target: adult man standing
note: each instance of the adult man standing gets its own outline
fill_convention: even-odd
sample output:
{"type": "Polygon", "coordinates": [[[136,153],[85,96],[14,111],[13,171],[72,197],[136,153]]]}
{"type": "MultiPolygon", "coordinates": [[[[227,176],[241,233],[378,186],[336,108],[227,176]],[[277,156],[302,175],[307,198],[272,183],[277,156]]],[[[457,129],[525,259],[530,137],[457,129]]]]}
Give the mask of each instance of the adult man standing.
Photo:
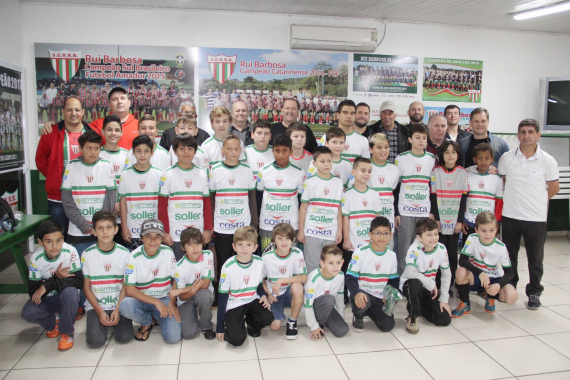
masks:
{"type": "Polygon", "coordinates": [[[514,274],[512,284],[516,287],[519,279],[517,267],[521,236],[524,240],[527,254],[530,283],[526,285],[526,294],[528,298],[527,307],[532,310],[537,310],[541,306],[539,298],[544,288],[540,283],[543,273],[544,244],[546,239],[547,225],[548,201],[559,192],[559,177],[558,164],[552,156],[541,150],[537,140],[541,137],[539,123],[534,119],[525,119],[519,122],[517,136],[520,144],[517,148],[509,151],[501,157],[498,168],[499,173],[505,180],[503,215],[503,241],[507,247],[512,265],[514,274]]]}
{"type": "Polygon", "coordinates": [[[238,101],[232,105],[231,113],[232,115],[232,125],[230,126],[229,133],[236,135],[242,142],[246,146],[253,144],[253,139],[251,135],[252,127],[251,123],[248,120],[248,108],[245,102],[241,101],[238,101]]]}
{"type": "Polygon", "coordinates": [[[467,168],[475,164],[473,160],[473,150],[479,143],[489,143],[494,151],[494,160],[492,165],[496,168],[502,155],[509,151],[508,144],[501,138],[491,134],[488,130],[489,120],[489,112],[484,108],[480,107],[473,110],[470,115],[470,123],[473,133],[459,141],[460,148],[463,155],[463,167],[467,168]]]}
{"type": "Polygon", "coordinates": [[[371,136],[377,133],[382,133],[386,135],[388,139],[390,148],[389,161],[394,162],[397,155],[410,149],[410,144],[408,138],[408,130],[406,126],[403,126],[396,121],[397,114],[396,113],[396,106],[394,102],[390,101],[386,101],[382,103],[380,110],[380,120],[369,127],[369,135],[371,136]]]}
{"type": "Polygon", "coordinates": [[[428,144],[426,150],[434,155],[436,159],[436,166],[438,163],[438,150],[445,140],[446,142],[447,128],[447,120],[442,114],[436,113],[429,118],[428,125],[428,144]]]}
{"type": "MultiPolygon", "coordinates": [[[[352,163],[357,157],[370,158],[370,153],[368,140],[361,135],[355,132],[353,127],[356,113],[356,104],[351,100],[346,99],[339,104],[337,113],[338,125],[346,133],[345,150],[341,155],[352,163]]],[[[322,141],[324,144],[325,139],[324,135],[322,141]]]]}
{"type": "Polygon", "coordinates": [[[423,123],[423,119],[425,115],[425,110],[423,104],[420,102],[412,102],[409,106],[408,113],[407,111],[410,121],[409,125],[426,125],[423,123]]]}
{"type": "Polygon", "coordinates": [[[460,115],[460,108],[456,105],[448,105],[444,110],[444,115],[447,120],[447,131],[450,140],[457,142],[472,134],[460,128],[459,129],[460,115]]]}
{"type": "Polygon", "coordinates": [[[369,133],[368,124],[370,120],[370,108],[367,103],[361,102],[356,107],[356,115],[353,128],[355,132],[369,139],[369,133]]]}
{"type": "MultiPolygon", "coordinates": [[[[271,138],[270,145],[272,145],[274,140],[278,135],[285,134],[287,128],[290,124],[299,120],[299,102],[294,98],[289,98],[284,100],[282,111],[283,118],[282,122],[273,123],[271,126],[271,138]]],[[[311,153],[313,152],[318,145],[315,137],[311,129],[307,127],[306,141],[305,144],[304,149],[311,153]]]]}
{"type": "MultiPolygon", "coordinates": [[[[185,101],[180,104],[179,109],[177,115],[178,117],[185,116],[198,119],[196,108],[194,103],[190,101],[185,101]]],[[[176,137],[175,127],[171,127],[163,132],[159,144],[161,146],[168,151],[171,147],[172,143],[176,137]]],[[[198,146],[200,146],[204,141],[211,136],[205,131],[199,128],[198,127],[197,133],[194,137],[196,138],[198,146]]]]}

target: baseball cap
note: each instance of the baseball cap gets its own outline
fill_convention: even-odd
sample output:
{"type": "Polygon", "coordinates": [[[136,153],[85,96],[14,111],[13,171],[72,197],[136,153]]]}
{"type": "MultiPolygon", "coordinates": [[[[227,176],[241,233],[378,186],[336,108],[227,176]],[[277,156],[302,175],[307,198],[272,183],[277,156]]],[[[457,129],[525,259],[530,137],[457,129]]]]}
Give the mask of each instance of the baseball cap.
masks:
{"type": "Polygon", "coordinates": [[[164,226],[162,222],[160,220],[156,219],[146,219],[148,220],[144,220],[141,226],[141,234],[140,232],[141,237],[146,235],[150,233],[156,233],[162,236],[164,236],[164,226]]]}
{"type": "Polygon", "coordinates": [[[110,99],[112,94],[116,92],[121,92],[125,94],[127,94],[127,91],[122,87],[115,87],[109,92],[108,97],[109,101],[110,99]]]}
{"type": "Polygon", "coordinates": [[[386,101],[381,104],[380,113],[386,110],[390,110],[394,112],[396,112],[396,106],[394,102],[392,101],[386,101]]]}

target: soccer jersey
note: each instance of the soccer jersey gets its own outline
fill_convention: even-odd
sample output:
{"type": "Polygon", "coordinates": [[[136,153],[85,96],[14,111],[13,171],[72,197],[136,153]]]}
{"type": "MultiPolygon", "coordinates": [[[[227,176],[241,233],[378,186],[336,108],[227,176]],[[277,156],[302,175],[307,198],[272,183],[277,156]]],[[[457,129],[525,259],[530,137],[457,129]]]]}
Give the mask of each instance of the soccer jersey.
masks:
{"type": "MultiPolygon", "coordinates": [[[[206,169],[210,169],[204,165],[204,151],[199,147],[198,147],[196,152],[192,161],[193,164],[201,168],[206,169]]],[[[171,146],[168,153],[169,153],[170,161],[172,166],[173,166],[178,163],[178,158],[174,152],[173,147],[171,146]]]]}
{"type": "Polygon", "coordinates": [[[467,171],[467,181],[468,195],[464,219],[470,227],[474,227],[476,218],[478,214],[485,211],[489,211],[494,214],[496,201],[503,198],[504,184],[503,180],[499,175],[483,174],[477,172],[467,171]]]}
{"type": "MultiPolygon", "coordinates": [[[[103,310],[114,310],[118,303],[123,281],[125,268],[129,254],[128,249],[120,245],[115,244],[112,250],[108,252],[101,251],[96,243],[83,252],[81,259],[84,277],[89,278],[92,290],[99,304],[103,310]]],[[[86,311],[94,308],[87,299],[85,306],[86,311]]]]}
{"type": "MultiPolygon", "coordinates": [[[[85,220],[91,224],[92,219],[94,214],[102,209],[105,198],[106,191],[116,189],[116,182],[113,169],[111,163],[105,160],[99,159],[94,164],[88,165],[82,160],[72,160],[66,168],[63,176],[61,189],[70,191],[75,204],[77,208],[85,220]]],[[[70,222],[68,232],[71,236],[91,236],[88,234],[83,234],[79,228],[70,222]]]]}
{"type": "Polygon", "coordinates": [[[302,157],[296,158],[291,155],[289,158],[289,162],[291,163],[302,170],[304,178],[302,179],[306,179],[308,169],[309,169],[311,162],[313,162],[313,155],[307,151],[305,149],[303,153],[302,157]]]}
{"type": "Polygon", "coordinates": [[[167,169],[161,176],[159,184],[159,196],[168,197],[168,215],[170,230],[170,235],[175,242],[179,242],[182,231],[187,228],[192,227],[199,229],[202,233],[204,230],[204,217],[203,213],[204,203],[204,197],[210,197],[208,177],[207,171],[194,165],[191,169],[182,169],[177,164],[167,169]]]}
{"type": "Polygon", "coordinates": [[[236,255],[230,258],[223,265],[219,281],[219,293],[228,293],[228,299],[226,312],[233,309],[249,303],[260,298],[257,292],[258,286],[263,282],[263,269],[264,265],[261,257],[252,254],[251,262],[246,265],[239,262],[236,255]]]}
{"type": "Polygon", "coordinates": [[[499,278],[503,276],[504,272],[502,268],[511,267],[511,263],[509,254],[504,243],[495,238],[491,244],[485,245],[480,239],[479,234],[470,234],[461,252],[461,254],[468,256],[470,263],[484,272],[490,277],[495,278],[499,278]],[[502,264],[499,267],[498,263],[502,264]]]}
{"type": "Polygon", "coordinates": [[[430,185],[431,173],[435,164],[435,158],[432,153],[426,152],[419,156],[414,155],[410,150],[397,156],[395,163],[401,174],[401,183],[398,206],[400,215],[416,217],[429,217],[430,209],[430,185]]]}
{"type": "Polygon", "coordinates": [[[294,229],[298,230],[299,205],[297,196],[298,191],[302,190],[303,176],[301,169],[289,163],[285,168],[281,168],[274,162],[259,170],[256,186],[257,190],[264,191],[261,207],[259,229],[267,231],[272,231],[275,225],[281,223],[291,224],[294,229]]]}
{"type": "MultiPolygon", "coordinates": [[[[208,250],[203,250],[201,255],[198,259],[198,261],[191,261],[185,254],[178,262],[176,266],[175,275],[174,275],[177,287],[179,289],[192,286],[198,279],[211,280],[208,289],[213,295],[214,289],[212,282],[214,281],[215,274],[214,269],[214,256],[212,252],[208,250]]],[[[180,306],[187,301],[177,298],[177,305],[180,306]]]]}
{"type": "Polygon", "coordinates": [[[222,162],[212,167],[210,174],[210,188],[215,194],[214,231],[226,234],[233,234],[239,228],[245,226],[250,225],[251,219],[248,194],[249,191],[255,189],[255,183],[251,169],[249,165],[241,163],[231,169],[222,162]]]}
{"type": "MultiPolygon", "coordinates": [[[[72,274],[82,269],[79,256],[75,248],[67,243],[63,243],[62,249],[56,258],[50,260],[43,247],[38,248],[31,256],[28,267],[29,271],[28,278],[31,281],[41,281],[43,282],[52,278],[60,264],[62,264],[62,268],[70,268],[69,271],[72,274]]],[[[49,295],[57,293],[56,291],[52,291],[49,295]]]]}
{"type": "Polygon", "coordinates": [[[308,275],[305,287],[304,305],[307,322],[307,324],[312,331],[319,327],[314,314],[313,307],[314,302],[318,297],[331,294],[336,299],[335,308],[342,317],[344,317],[344,273],[341,271],[334,277],[330,279],[324,277],[321,273],[322,268],[317,268],[308,275]]]}
{"type": "Polygon", "coordinates": [[[386,217],[391,222],[392,234],[395,230],[394,223],[394,195],[393,193],[397,186],[400,179],[400,171],[396,165],[389,161],[388,161],[383,165],[378,165],[372,161],[372,168],[371,177],[367,185],[378,193],[380,201],[380,206],[378,215],[386,217]]]}
{"type": "MultiPolygon", "coordinates": [[[[370,158],[369,142],[367,138],[354,131],[350,132],[352,133],[346,134],[345,147],[344,151],[341,154],[342,157],[348,159],[352,164],[356,158],[361,157],[366,158],[370,158]]],[[[320,146],[325,146],[326,140],[326,135],[323,135],[319,144],[320,146]]]]}
{"type": "Polygon", "coordinates": [[[308,203],[304,226],[304,235],[326,240],[335,240],[338,229],[338,214],[343,194],[343,188],[341,179],[332,175],[329,179],[323,179],[317,174],[306,180],[303,186],[303,193],[300,201],[308,203]]]}
{"type": "MultiPolygon", "coordinates": [[[[435,281],[438,269],[440,268],[443,270],[449,269],[449,262],[447,250],[443,244],[439,243],[437,245],[431,252],[426,252],[422,244],[416,239],[409,248],[405,258],[406,266],[414,266],[420,274],[435,281]]],[[[402,290],[404,284],[408,279],[404,272],[401,277],[400,282],[400,290],[402,290]]]]}
{"type": "MultiPolygon", "coordinates": [[[[165,149],[159,145],[155,144],[155,149],[153,154],[150,159],[150,165],[154,166],[163,171],[171,166],[171,162],[169,152],[165,149]]],[[[137,160],[133,153],[132,148],[128,153],[124,163],[124,170],[132,166],[137,163],[137,160]]]]}
{"type": "MultiPolygon", "coordinates": [[[[331,173],[341,179],[344,187],[346,188],[354,183],[354,178],[351,173],[352,173],[353,164],[349,160],[345,158],[341,157],[340,161],[334,161],[332,166],[331,173]]],[[[311,161],[308,169],[306,172],[306,179],[316,174],[317,170],[315,166],[314,161],[311,161]]]]}
{"type": "Polygon", "coordinates": [[[278,255],[274,248],[262,255],[264,267],[263,268],[263,277],[267,279],[267,287],[271,295],[278,296],[283,295],[292,284],[282,284],[279,290],[279,294],[274,294],[272,289],[276,281],[283,278],[290,278],[299,275],[306,275],[307,273],[303,252],[299,249],[295,247],[292,247],[288,255],[284,257],[278,255]]]}
{"type": "MultiPolygon", "coordinates": [[[[204,153],[203,158],[203,165],[207,165],[211,168],[215,165],[224,161],[224,156],[222,152],[223,142],[222,140],[219,140],[213,136],[204,141],[201,147],[204,153]]],[[[245,152],[245,148],[243,142],[240,141],[241,149],[241,153],[239,158],[240,162],[245,162],[247,159],[245,152]]]]}
{"type": "Polygon", "coordinates": [[[112,166],[114,173],[117,185],[119,185],[120,178],[124,170],[124,164],[127,158],[129,151],[125,149],[120,147],[117,151],[109,151],[102,147],[100,153],[100,158],[101,158],[110,162],[112,166]]]}
{"type": "Polygon", "coordinates": [[[148,256],[145,252],[143,245],[131,252],[128,258],[125,270],[124,284],[134,286],[145,295],[156,298],[160,298],[167,297],[172,288],[171,281],[175,278],[176,266],[176,260],[172,249],[164,245],[160,246],[158,252],[153,256],[148,256]]]}
{"type": "Polygon", "coordinates": [[[245,148],[247,160],[247,164],[251,167],[254,175],[254,178],[257,179],[257,174],[263,167],[268,165],[274,161],[274,155],[271,146],[267,146],[269,147],[263,151],[257,150],[253,144],[245,148]]]}
{"type": "Polygon", "coordinates": [[[126,197],[127,207],[127,225],[133,238],[140,238],[140,226],[144,220],[158,217],[158,201],[159,185],[161,174],[161,170],[153,166],[143,172],[139,172],[132,166],[124,171],[120,180],[118,195],[120,197],[126,197]]]}
{"type": "Polygon", "coordinates": [[[369,232],[371,222],[377,215],[380,209],[380,199],[374,190],[367,186],[366,191],[360,192],[352,186],[344,192],[341,204],[342,210],[342,215],[349,217],[349,237],[354,249],[367,245],[370,241],[369,232]]]}
{"type": "Polygon", "coordinates": [[[397,267],[397,254],[388,247],[382,252],[375,252],[369,244],[355,250],[349,263],[347,274],[352,276],[358,279],[359,288],[365,292],[375,297],[382,299],[384,298],[383,291],[389,279],[398,278],[397,267]]]}
{"type": "Polygon", "coordinates": [[[466,178],[467,174],[466,170],[462,166],[457,166],[451,171],[447,171],[441,165],[434,168],[431,177],[431,193],[436,194],[438,211],[439,215],[441,229],[441,233],[445,235],[453,235],[457,221],[462,195],[467,193],[467,182],[466,178]]]}

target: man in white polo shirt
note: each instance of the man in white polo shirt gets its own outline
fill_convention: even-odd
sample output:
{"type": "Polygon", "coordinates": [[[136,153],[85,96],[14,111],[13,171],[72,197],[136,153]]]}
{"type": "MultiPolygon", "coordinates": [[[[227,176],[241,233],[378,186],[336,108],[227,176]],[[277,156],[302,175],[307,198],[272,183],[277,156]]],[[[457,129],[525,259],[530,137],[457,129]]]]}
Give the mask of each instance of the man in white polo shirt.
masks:
{"type": "Polygon", "coordinates": [[[544,288],[540,283],[543,273],[544,244],[546,239],[547,225],[548,201],[559,192],[559,177],[558,164],[552,156],[541,150],[537,140],[541,137],[539,123],[534,119],[524,119],[519,123],[517,136],[520,143],[518,147],[504,154],[499,161],[498,171],[505,181],[503,216],[503,241],[507,246],[514,273],[512,281],[515,288],[519,279],[517,267],[521,236],[524,240],[527,253],[530,282],[526,287],[526,294],[528,298],[528,309],[537,310],[541,306],[539,298],[544,288]]]}

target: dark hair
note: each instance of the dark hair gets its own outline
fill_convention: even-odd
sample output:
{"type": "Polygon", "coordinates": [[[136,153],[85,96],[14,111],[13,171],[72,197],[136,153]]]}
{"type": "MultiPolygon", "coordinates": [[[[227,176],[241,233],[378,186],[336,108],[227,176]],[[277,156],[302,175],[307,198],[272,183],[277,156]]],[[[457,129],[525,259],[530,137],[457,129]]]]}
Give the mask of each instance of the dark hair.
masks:
{"type": "Polygon", "coordinates": [[[417,222],[415,226],[415,234],[420,236],[421,237],[423,233],[430,231],[436,230],[437,231],[439,229],[436,221],[429,218],[420,218],[417,222]]]}
{"type": "Polygon", "coordinates": [[[370,107],[367,103],[361,102],[356,105],[356,110],[359,107],[364,106],[362,107],[367,107],[370,113],[370,107]]]}
{"type": "Polygon", "coordinates": [[[286,132],[286,134],[289,138],[293,131],[301,131],[307,134],[307,126],[299,122],[293,122],[287,127],[286,132]]]}
{"type": "Polygon", "coordinates": [[[409,132],[408,130],[409,137],[412,137],[414,133],[418,133],[428,135],[428,131],[424,125],[422,124],[414,124],[409,126],[409,132]]]}
{"type": "Polygon", "coordinates": [[[39,225],[38,230],[38,236],[40,240],[43,240],[43,237],[48,234],[54,233],[60,231],[63,237],[64,231],[64,230],[61,224],[53,220],[46,220],[39,225]]]}
{"type": "Polygon", "coordinates": [[[315,148],[313,152],[313,160],[316,161],[320,155],[325,154],[330,154],[332,157],[332,152],[328,147],[324,146],[319,146],[315,148]]]}
{"type": "Polygon", "coordinates": [[[370,232],[374,231],[375,230],[380,227],[384,227],[389,229],[391,233],[391,231],[392,227],[390,221],[385,217],[381,216],[377,216],[371,221],[370,228],[370,232]]]}
{"type": "Polygon", "coordinates": [[[82,149],[87,142],[94,143],[101,145],[102,139],[102,137],[96,132],[92,130],[88,130],[79,137],[78,140],[80,146],[82,149]]]}
{"type": "Polygon", "coordinates": [[[295,240],[295,231],[291,224],[282,222],[276,225],[273,230],[272,235],[271,241],[275,243],[276,236],[279,235],[289,238],[293,243],[295,240]]]}
{"type": "Polygon", "coordinates": [[[253,134],[257,129],[261,128],[270,129],[271,131],[271,123],[270,123],[267,121],[261,120],[257,120],[253,126],[251,133],[253,134]]]}
{"type": "MultiPolygon", "coordinates": [[[[83,103],[81,101],[78,97],[74,96],[70,96],[64,100],[63,109],[65,110],[67,103],[70,99],[75,99],[80,102],[81,108],[82,109],[84,109],[83,103]]],[[[60,92],[56,93],[59,94],[59,93],[60,92]]]]}
{"type": "Polygon", "coordinates": [[[92,222],[93,229],[96,229],[97,222],[108,221],[112,222],[115,227],[117,226],[117,220],[115,216],[113,215],[111,211],[105,210],[102,210],[98,211],[93,215],[92,222]]]}
{"type": "Polygon", "coordinates": [[[292,141],[290,137],[284,134],[281,134],[276,137],[273,143],[273,149],[278,146],[282,146],[287,147],[292,150],[292,141]]]}
{"type": "Polygon", "coordinates": [[[174,153],[181,146],[189,147],[194,149],[194,151],[197,151],[198,146],[195,138],[189,134],[180,134],[182,135],[177,135],[175,139],[173,141],[172,146],[174,153]]]}
{"type": "Polygon", "coordinates": [[[200,230],[194,227],[189,227],[185,229],[181,232],[180,239],[180,243],[183,251],[185,251],[184,248],[185,245],[190,243],[203,244],[203,236],[200,230]]]}
{"type": "Polygon", "coordinates": [[[491,156],[491,158],[494,158],[494,151],[492,147],[489,143],[481,143],[477,145],[476,145],[473,150],[473,158],[475,158],[479,152],[486,152],[486,151],[490,152],[491,156]]]}
{"type": "Polygon", "coordinates": [[[448,110],[454,109],[458,109],[460,112],[460,108],[456,105],[450,104],[452,105],[449,105],[445,107],[443,115],[445,116],[448,110]]]}
{"type": "Polygon", "coordinates": [[[341,256],[342,259],[343,254],[342,250],[336,245],[332,244],[331,245],[327,245],[322,248],[321,255],[321,261],[325,261],[327,255],[341,256]]]}
{"type": "Polygon", "coordinates": [[[371,164],[371,160],[367,158],[361,157],[357,157],[354,162],[353,165],[353,169],[355,169],[361,164],[366,164],[364,163],[371,164]]]}
{"type": "Polygon", "coordinates": [[[297,106],[297,110],[301,109],[300,108],[300,105],[298,100],[295,98],[287,98],[283,100],[283,107],[285,104],[285,102],[289,101],[293,101],[295,102],[297,106]]]}
{"type": "Polygon", "coordinates": [[[489,120],[489,114],[488,110],[482,107],[477,107],[479,108],[475,108],[470,114],[470,120],[472,120],[475,115],[481,113],[485,113],[487,117],[487,120],[489,120]]]}
{"type": "Polygon", "coordinates": [[[339,127],[335,127],[333,126],[328,129],[325,134],[327,142],[333,138],[344,138],[346,142],[346,133],[339,127]]]}
{"type": "Polygon", "coordinates": [[[140,135],[133,139],[132,146],[132,151],[134,152],[136,148],[140,145],[147,145],[151,150],[154,149],[154,144],[150,137],[149,137],[145,135],[140,135]]]}
{"type": "Polygon", "coordinates": [[[450,145],[453,146],[454,151],[457,153],[457,160],[455,166],[458,166],[460,162],[461,163],[463,159],[463,155],[461,151],[461,149],[458,143],[451,140],[445,140],[439,148],[437,154],[438,161],[440,165],[444,166],[444,153],[448,148],[450,145]]]}
{"type": "Polygon", "coordinates": [[[527,126],[533,126],[536,132],[539,133],[540,131],[540,126],[538,121],[534,119],[526,118],[528,119],[524,119],[519,123],[518,128],[518,132],[520,132],[521,128],[527,126]]]}
{"type": "Polygon", "coordinates": [[[356,112],[356,106],[355,102],[349,99],[344,99],[346,100],[341,101],[338,105],[337,113],[341,113],[342,109],[347,106],[352,107],[354,107],[356,112]]]}
{"type": "Polygon", "coordinates": [[[105,129],[106,125],[112,122],[115,122],[119,124],[122,131],[122,123],[120,117],[114,114],[109,114],[111,115],[106,116],[103,121],[103,125],[102,129],[105,129]]]}
{"type": "Polygon", "coordinates": [[[185,116],[180,116],[176,122],[176,124],[177,128],[180,124],[192,124],[196,126],[197,126],[197,122],[196,118],[185,116]]]}

